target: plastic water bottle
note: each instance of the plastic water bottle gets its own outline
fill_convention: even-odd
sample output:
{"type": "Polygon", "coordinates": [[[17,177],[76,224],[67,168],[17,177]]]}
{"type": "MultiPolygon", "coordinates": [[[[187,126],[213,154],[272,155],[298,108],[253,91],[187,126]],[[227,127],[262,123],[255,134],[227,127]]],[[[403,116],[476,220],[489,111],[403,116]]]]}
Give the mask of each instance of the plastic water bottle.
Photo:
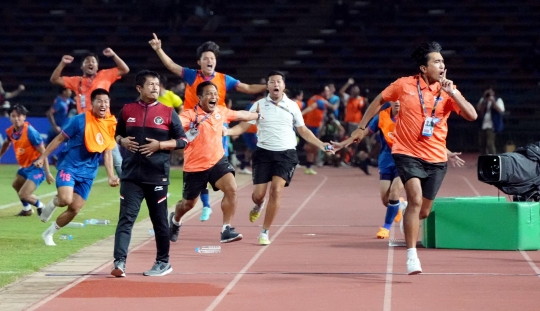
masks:
{"type": "Polygon", "coordinates": [[[87,225],[106,225],[110,224],[110,220],[92,219],[88,219],[83,222],[87,225]]]}
{"type": "Polygon", "coordinates": [[[76,222],[72,222],[68,223],[65,227],[82,228],[86,226],[84,223],[76,222]]]}
{"type": "Polygon", "coordinates": [[[198,253],[220,253],[221,249],[221,246],[203,246],[195,248],[195,251],[198,253]]]}
{"type": "Polygon", "coordinates": [[[149,229],[148,231],[150,235],[153,235],[151,236],[155,235],[155,233],[153,229],[149,229]]]}
{"type": "Polygon", "coordinates": [[[72,235],[61,234],[59,237],[60,240],[71,240],[73,239],[72,235]]]}

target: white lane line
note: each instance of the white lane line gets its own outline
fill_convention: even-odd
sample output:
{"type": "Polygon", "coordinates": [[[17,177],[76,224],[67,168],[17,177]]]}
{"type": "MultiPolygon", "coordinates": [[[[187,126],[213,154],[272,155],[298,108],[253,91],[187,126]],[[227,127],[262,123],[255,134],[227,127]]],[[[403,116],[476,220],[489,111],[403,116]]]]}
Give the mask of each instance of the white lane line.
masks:
{"type": "Polygon", "coordinates": [[[520,252],[532,269],[534,270],[538,277],[540,277],[540,270],[536,265],[525,251],[520,251],[520,252]]]}
{"type": "MultiPolygon", "coordinates": [[[[386,276],[384,294],[383,311],[391,311],[392,295],[392,290],[393,270],[394,248],[393,246],[388,246],[388,255],[386,272],[386,276]]],[[[398,230],[399,226],[394,226],[394,227],[390,234],[390,239],[394,239],[395,231],[398,230]]]]}
{"type": "MultiPolygon", "coordinates": [[[[261,248],[252,258],[241,270],[239,273],[215,299],[207,309],[206,307],[206,311],[211,311],[215,309],[223,299],[232,289],[239,281],[249,268],[255,263],[265,250],[269,248],[271,244],[261,248]]],[[[271,242],[273,242],[306,205],[322,186],[324,185],[328,178],[326,176],[322,176],[325,178],[322,181],[304,201],[301,205],[290,217],[285,223],[275,234],[271,239],[271,242]]]]}
{"type": "MultiPolygon", "coordinates": [[[[3,205],[0,205],[0,210],[11,207],[16,206],[21,204],[20,200],[19,202],[15,202],[3,205]]],[[[56,192],[58,191],[53,191],[55,192],[51,192],[37,196],[38,199],[40,199],[52,196],[58,193],[56,192]]],[[[103,182],[108,180],[108,178],[101,178],[103,179],[96,180],[94,183],[94,184],[103,182]]]]}
{"type": "Polygon", "coordinates": [[[468,185],[476,196],[480,196],[480,194],[474,187],[467,177],[463,176],[461,176],[462,178],[468,185]]]}
{"type": "MultiPolygon", "coordinates": [[[[536,265],[525,251],[520,251],[521,255],[523,256],[525,260],[538,276],[539,278],[540,276],[540,270],[536,265]]],[[[477,196],[481,195],[478,192],[465,176],[461,176],[477,196]]]]}
{"type": "MultiPolygon", "coordinates": [[[[75,280],[71,283],[46,297],[24,310],[32,311],[44,305],[58,296],[77,285],[104,268],[106,266],[111,264],[111,261],[107,261],[107,262],[93,270],[89,272],[86,275],[75,280]]],[[[134,248],[129,250],[129,253],[132,253],[143,247],[149,243],[154,241],[154,237],[149,237],[148,240],[139,245],[134,248]]],[[[187,216],[186,222],[190,220],[199,214],[199,211],[197,211],[192,214],[187,216]]],[[[221,199],[217,199],[211,203],[211,206],[221,202],[221,199]]],[[[236,190],[240,190],[251,184],[248,182],[236,190]]],[[[172,208],[177,205],[175,203],[168,208],[172,208]]],[[[104,180],[108,180],[106,177],[104,180]]]]}

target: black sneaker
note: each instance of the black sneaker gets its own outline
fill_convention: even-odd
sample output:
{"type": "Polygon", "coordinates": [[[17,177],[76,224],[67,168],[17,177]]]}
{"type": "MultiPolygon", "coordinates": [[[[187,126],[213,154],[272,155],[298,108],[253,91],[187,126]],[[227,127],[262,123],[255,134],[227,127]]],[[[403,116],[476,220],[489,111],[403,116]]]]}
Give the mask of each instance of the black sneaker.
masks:
{"type": "Polygon", "coordinates": [[[26,210],[22,210],[17,214],[15,215],[18,216],[31,216],[33,214],[33,210],[25,211],[26,210]]]}
{"type": "Polygon", "coordinates": [[[234,231],[234,228],[227,226],[225,230],[221,233],[221,243],[228,243],[241,240],[243,238],[242,234],[240,234],[234,231]]]}
{"type": "Polygon", "coordinates": [[[125,277],[125,260],[117,260],[114,262],[114,266],[112,270],[111,271],[111,275],[115,276],[116,277],[125,277]]]}
{"type": "Polygon", "coordinates": [[[170,237],[170,241],[175,242],[178,240],[179,233],[181,225],[177,225],[173,223],[173,219],[175,214],[175,212],[171,212],[169,216],[169,225],[170,237]]]}
{"type": "Polygon", "coordinates": [[[368,167],[368,163],[369,159],[367,160],[361,161],[358,163],[358,167],[367,175],[372,175],[369,172],[368,167]]]}
{"type": "Polygon", "coordinates": [[[170,273],[173,270],[170,264],[166,262],[156,261],[151,269],[147,271],[143,272],[143,275],[148,276],[163,276],[170,273]]]}
{"type": "Polygon", "coordinates": [[[38,216],[41,216],[42,210],[42,208],[36,208],[36,209],[38,216]]]}

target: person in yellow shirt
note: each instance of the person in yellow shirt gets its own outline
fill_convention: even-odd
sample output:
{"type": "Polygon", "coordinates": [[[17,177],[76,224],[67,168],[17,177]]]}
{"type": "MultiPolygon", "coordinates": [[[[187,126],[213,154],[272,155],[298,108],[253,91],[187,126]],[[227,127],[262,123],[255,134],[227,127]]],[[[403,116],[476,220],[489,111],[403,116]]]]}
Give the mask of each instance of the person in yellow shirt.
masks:
{"type": "Polygon", "coordinates": [[[161,103],[169,107],[174,108],[177,112],[179,115],[182,111],[183,109],[183,102],[181,98],[173,92],[171,90],[167,90],[165,86],[167,82],[166,78],[163,76],[161,77],[160,86],[160,94],[157,100],[161,103]]]}

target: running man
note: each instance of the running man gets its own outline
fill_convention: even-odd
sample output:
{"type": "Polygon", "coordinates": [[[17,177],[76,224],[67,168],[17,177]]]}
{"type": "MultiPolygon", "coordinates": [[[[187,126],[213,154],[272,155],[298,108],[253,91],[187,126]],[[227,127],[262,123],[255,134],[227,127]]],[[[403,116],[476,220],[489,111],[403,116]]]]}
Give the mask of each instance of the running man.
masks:
{"type": "MultiPolygon", "coordinates": [[[[74,57],[69,55],[64,55],[56,68],[53,72],[50,79],[52,83],[71,90],[75,93],[77,112],[80,114],[93,109],[91,105],[88,104],[88,100],[95,89],[104,89],[108,92],[112,84],[123,76],[129,73],[129,68],[123,60],[110,48],[106,48],[103,52],[103,55],[112,59],[118,67],[108,69],[98,70],[99,64],[99,59],[97,55],[92,53],[87,54],[84,58],[81,66],[82,76],[70,76],[72,77],[61,76],[62,70],[69,64],[73,63],[74,57]]],[[[117,146],[112,151],[114,167],[119,177],[121,173],[122,157],[117,146]]]]}
{"type": "MultiPolygon", "coordinates": [[[[199,102],[197,88],[199,84],[205,81],[210,81],[216,85],[218,89],[218,106],[226,107],[225,98],[228,91],[235,90],[247,94],[256,94],[262,92],[266,89],[265,85],[248,85],[228,75],[214,71],[217,65],[217,57],[219,53],[219,46],[215,43],[211,41],[206,42],[197,48],[197,63],[201,69],[198,70],[190,69],[177,64],[163,51],[161,41],[154,32],[153,39],[148,42],[168,70],[184,79],[186,83],[184,109],[193,109],[199,102]]],[[[206,187],[201,194],[201,200],[203,204],[203,209],[200,218],[201,221],[207,221],[212,213],[209,202],[209,197],[208,190],[206,187]]],[[[223,137],[222,145],[225,151],[225,155],[228,156],[228,137],[223,137]]]]}
{"type": "Polygon", "coordinates": [[[59,193],[44,207],[40,217],[43,222],[48,222],[57,206],[68,207],[42,235],[46,245],[55,246],[53,239],[55,233],[74,219],[87,200],[94,180],[98,172],[99,158],[102,153],[110,187],[117,187],[120,181],[114,174],[111,150],[116,146],[114,134],[117,123],[115,117],[110,115],[109,111],[110,105],[110,99],[108,91],[97,88],[90,94],[92,110],[71,118],[62,130],[48,146],[43,154],[35,161],[34,165],[39,168],[45,163],[48,156],[64,142],[68,141],[59,157],[56,185],[59,193]]]}
{"type": "Polygon", "coordinates": [[[446,78],[447,71],[441,52],[441,46],[436,42],[422,44],[414,50],[412,57],[419,69],[419,73],[415,76],[403,77],[394,82],[375,98],[368,108],[356,131],[352,135],[353,140],[361,137],[369,122],[378,112],[386,101],[399,101],[401,105],[396,124],[392,154],[399,176],[404,184],[408,202],[408,206],[404,215],[404,230],[407,249],[407,271],[410,275],[421,273],[422,269],[417,254],[416,245],[418,237],[420,219],[425,219],[430,213],[434,200],[446,173],[447,167],[447,159],[446,138],[448,130],[447,120],[452,111],[456,112],[469,121],[473,121],[478,117],[474,107],[469,103],[454,86],[453,81],[446,78]]]}
{"type": "MultiPolygon", "coordinates": [[[[289,98],[284,94],[285,86],[285,75],[278,71],[273,71],[268,74],[267,88],[269,92],[268,96],[258,101],[251,107],[249,111],[264,111],[264,119],[257,121],[258,135],[257,150],[252,154],[253,168],[253,179],[254,187],[252,199],[255,204],[249,215],[250,221],[254,222],[259,218],[265,202],[265,198],[270,182],[269,200],[261,233],[258,238],[260,245],[270,245],[269,230],[279,209],[283,188],[289,186],[297,164],[298,159],[295,147],[297,143],[295,130],[309,143],[321,150],[326,151],[325,147],[329,145],[320,141],[311,130],[305,126],[303,117],[297,103],[289,98]]],[[[227,135],[239,135],[247,130],[255,122],[244,122],[232,128],[227,130],[227,135]]]]}
{"type": "Polygon", "coordinates": [[[197,91],[199,102],[194,109],[185,109],[180,116],[189,144],[185,149],[185,157],[183,179],[184,184],[183,199],[177,203],[175,211],[170,214],[169,222],[170,230],[170,240],[176,242],[178,238],[182,216],[194,207],[200,194],[206,187],[209,182],[215,191],[220,190],[224,192],[224,196],[221,202],[221,206],[223,214],[223,225],[221,235],[221,242],[226,243],[241,240],[242,236],[231,227],[231,222],[235,212],[237,203],[237,187],[234,175],[235,171],[233,167],[228,161],[222,146],[223,125],[232,121],[245,121],[258,120],[261,116],[260,112],[233,111],[219,105],[219,92],[217,86],[210,81],[204,81],[197,86],[197,91]]]}
{"type": "Polygon", "coordinates": [[[33,164],[45,151],[43,141],[39,133],[25,120],[28,112],[24,106],[18,104],[9,108],[8,112],[12,126],[6,129],[7,138],[2,145],[0,152],[0,159],[5,153],[12,143],[17,161],[20,167],[12,184],[21,201],[23,208],[16,216],[30,216],[33,212],[31,205],[35,205],[38,215],[40,215],[44,204],[33,194],[45,178],[48,184],[54,183],[54,178],[50,173],[48,161],[44,161],[44,168],[37,168],[33,164]]]}

